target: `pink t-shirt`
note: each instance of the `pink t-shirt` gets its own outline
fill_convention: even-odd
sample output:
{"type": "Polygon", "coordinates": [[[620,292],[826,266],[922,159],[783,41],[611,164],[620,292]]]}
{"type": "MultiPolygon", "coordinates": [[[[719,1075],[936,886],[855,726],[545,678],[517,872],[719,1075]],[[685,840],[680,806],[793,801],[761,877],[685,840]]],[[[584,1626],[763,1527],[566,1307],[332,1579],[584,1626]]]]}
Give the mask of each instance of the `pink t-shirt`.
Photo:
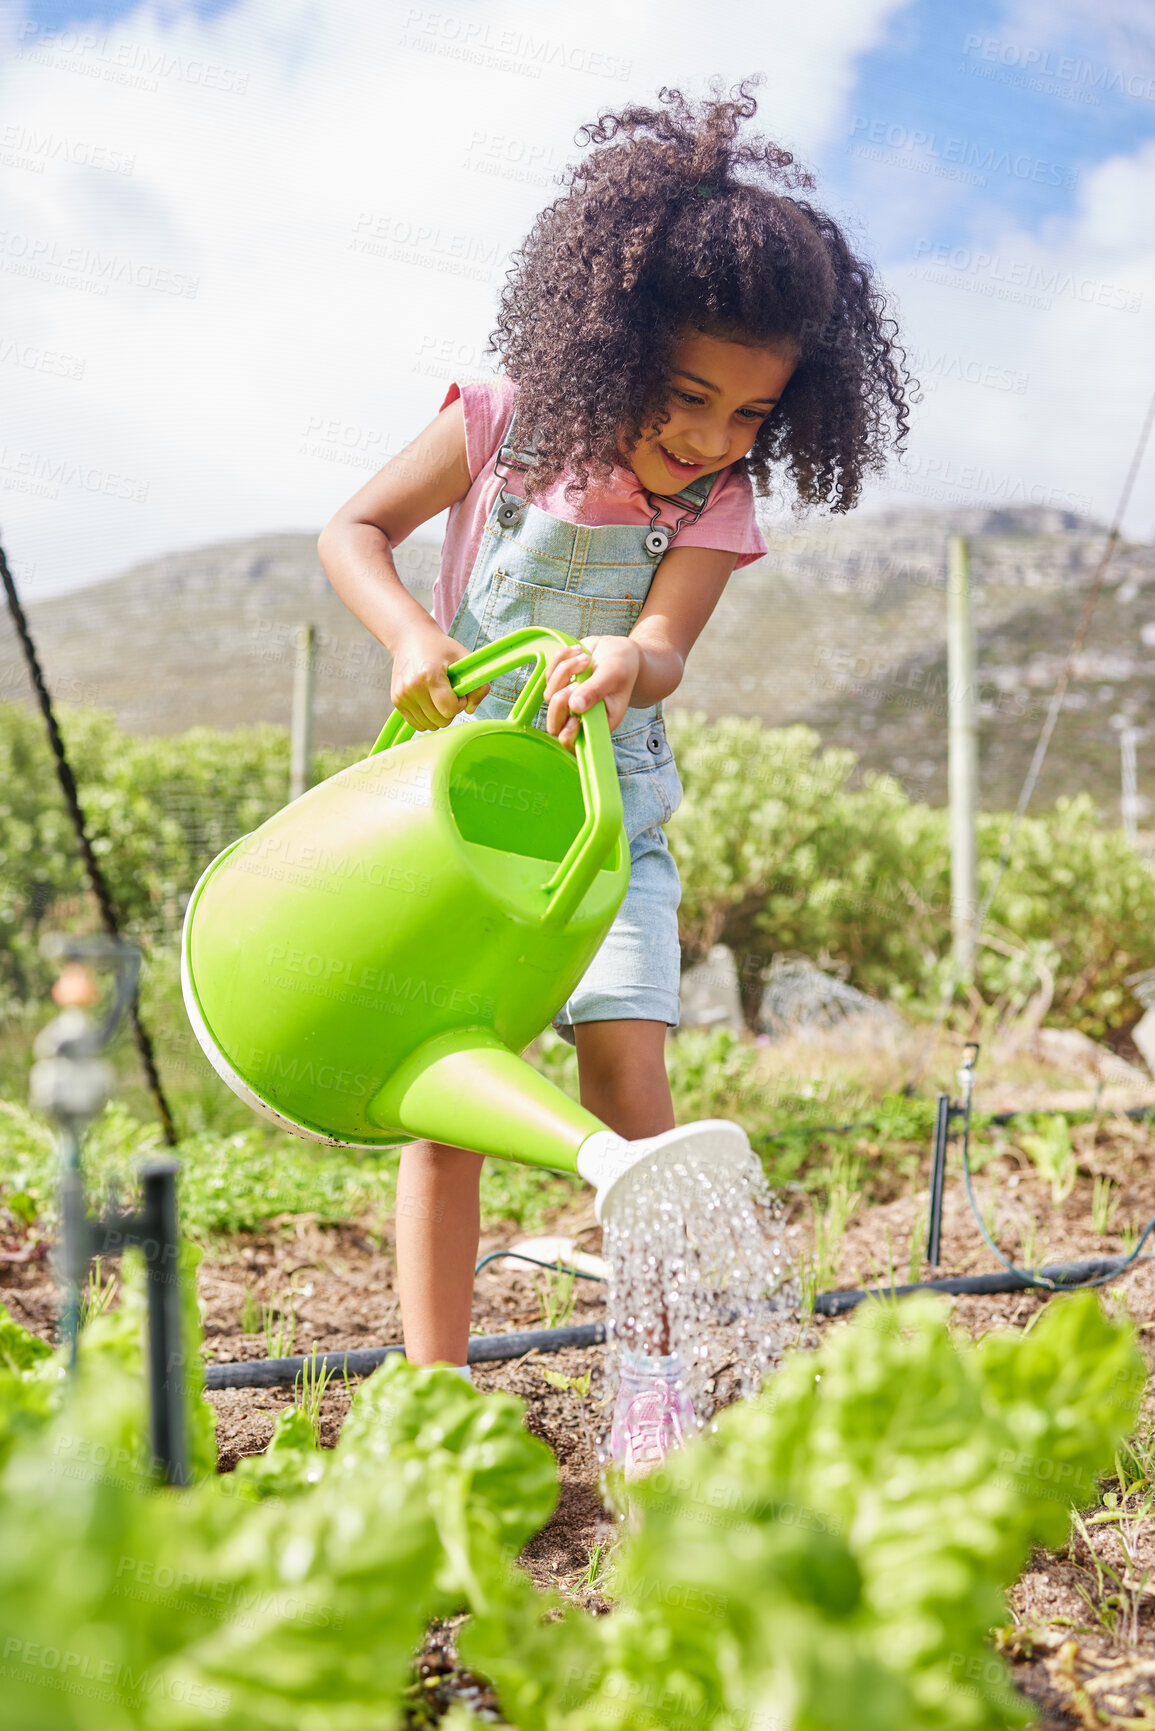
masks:
{"type": "MultiPolygon", "coordinates": [[[[511,420],[516,401],[516,385],[507,378],[475,383],[451,384],[441,408],[462,397],[468,466],[472,484],[468,493],[450,508],[433,601],[433,615],[442,629],[449,630],[479,553],[484,526],[502,482],[493,472],[494,459],[511,420]]],[[[746,474],[729,466],[715,481],[706,507],[695,524],[685,523],[673,545],[704,547],[736,553],[738,569],[762,557],[768,550],[755,521],[752,487],[746,474]]],[[[607,484],[592,482],[575,506],[564,498],[565,476],[534,501],[542,509],[561,520],[589,525],[634,524],[648,527],[654,511],[632,469],[615,468],[607,484]]],[[[669,527],[676,519],[671,507],[664,507],[660,521],[669,527]]],[[[518,477],[514,477],[511,492],[518,493],[518,477]]]]}

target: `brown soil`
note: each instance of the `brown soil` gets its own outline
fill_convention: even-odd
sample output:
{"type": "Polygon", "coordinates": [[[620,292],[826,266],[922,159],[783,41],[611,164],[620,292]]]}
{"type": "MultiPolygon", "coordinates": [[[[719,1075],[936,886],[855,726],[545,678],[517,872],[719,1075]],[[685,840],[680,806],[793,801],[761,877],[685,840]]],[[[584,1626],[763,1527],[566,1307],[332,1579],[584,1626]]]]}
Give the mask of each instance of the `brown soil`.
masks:
{"type": "MultiPolygon", "coordinates": [[[[1155,1518],[1137,1512],[1138,1494],[1122,1508],[1128,1559],[1107,1505],[1089,1512],[1064,1553],[1036,1555],[1009,1596],[1010,1624],[998,1637],[1019,1688],[1039,1704],[1046,1728],[1155,1722],[1155,1518]]],[[[210,1363],[267,1357],[265,1330],[242,1327],[242,1311],[271,1307],[270,1333],[292,1309],[295,1352],[340,1350],[401,1340],[391,1240],[352,1224],[334,1228],[287,1219],[266,1232],[227,1240],[205,1258],[198,1277],[210,1363]]],[[[526,1401],[526,1425],[549,1443],[558,1458],[560,1493],[556,1514],[525,1551],[524,1564],[538,1584],[556,1587],[594,1614],[611,1608],[597,1589],[600,1555],[617,1530],[599,1495],[596,1447],[602,1416],[603,1350],[597,1347],[474,1367],[479,1389],[506,1389],[526,1401]],[[545,1370],[571,1377],[591,1373],[589,1396],[549,1385],[545,1370]]],[[[1113,1230],[1155,1215],[1155,1145],[1145,1127],[1116,1116],[1073,1131],[1080,1171],[1073,1192],[1059,1207],[1012,1135],[975,1180],[980,1206],[994,1217],[1003,1252],[1022,1260],[1022,1235],[1036,1222],[1035,1260],[1065,1261],[1119,1253],[1125,1245],[1117,1230],[1096,1235],[1092,1218],[1093,1179],[1110,1177],[1116,1185],[1113,1230]]],[[[921,1255],[925,1224],[925,1160],[917,1192],[904,1191],[878,1150],[865,1141],[858,1145],[865,1188],[879,1199],[857,1208],[829,1284],[844,1287],[990,1270],[995,1264],[970,1216],[957,1172],[948,1178],[939,1269],[927,1269],[921,1255]]],[[[484,1685],[456,1667],[452,1623],[431,1628],[411,1689],[410,1725],[432,1724],[458,1699],[486,1720],[497,1716],[496,1704],[484,1685]]],[[[293,1401],[291,1389],[214,1391],[222,1472],[266,1447],[278,1412],[293,1401]]],[[[543,1325],[537,1274],[490,1264],[477,1278],[473,1330],[494,1334],[543,1325]]],[[[52,1331],[56,1296],[45,1261],[0,1264],[0,1291],[16,1317],[47,1337],[52,1331]]],[[[1025,1327],[1046,1299],[1026,1292],[952,1300],[951,1320],[976,1337],[994,1327],[1025,1327]]],[[[1145,1348],[1155,1347],[1155,1268],[1143,1263],[1113,1283],[1106,1301],[1129,1310],[1145,1348]]],[[[786,1235],[796,1254],[811,1254],[813,1209],[810,1198],[792,1189],[786,1235]]],[[[326,1390],[322,1411],[322,1441],[334,1443],[350,1398],[341,1383],[326,1390]]],[[[599,1240],[588,1203],[553,1224],[595,1251],[599,1240]]],[[[603,1309],[603,1288],[578,1281],[572,1321],[594,1321],[603,1309]]],[[[810,1345],[850,1321],[816,1319],[799,1329],[799,1344],[810,1345]]],[[[482,1252],[513,1243],[512,1232],[488,1235],[482,1252]]],[[[1154,1414],[1146,1411],[1138,1435],[1148,1436],[1154,1414]]]]}

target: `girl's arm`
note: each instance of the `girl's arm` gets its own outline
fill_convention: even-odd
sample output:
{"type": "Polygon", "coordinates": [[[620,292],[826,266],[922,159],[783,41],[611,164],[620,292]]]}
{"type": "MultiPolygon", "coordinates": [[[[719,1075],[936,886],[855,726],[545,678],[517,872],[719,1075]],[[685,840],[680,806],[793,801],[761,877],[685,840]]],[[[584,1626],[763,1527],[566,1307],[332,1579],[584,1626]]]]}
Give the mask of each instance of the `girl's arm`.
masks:
{"type": "Polygon", "coordinates": [[[584,638],[581,645],[561,651],[552,664],[546,691],[549,731],[556,734],[563,745],[572,746],[578,731],[578,715],[604,698],[611,730],[619,724],[627,707],[647,707],[670,695],[682,681],[686,658],[719,601],[737,559],[736,553],[704,548],[673,548],[663,557],[638,620],[628,637],[601,636],[584,638]],[[577,689],[569,685],[574,674],[592,663],[595,671],[577,689]]]}
{"type": "Polygon", "coordinates": [[[489,687],[480,687],[463,700],[454,695],[444,670],[465,654],[403,586],[393,561],[392,548],[418,527],[465,496],[471,484],[466,452],[463,406],[459,397],[388,463],[337,512],[319,537],[318,550],[322,565],[340,598],[393,656],[391,699],[404,718],[420,730],[444,727],[463,709],[475,710],[489,687]]]}

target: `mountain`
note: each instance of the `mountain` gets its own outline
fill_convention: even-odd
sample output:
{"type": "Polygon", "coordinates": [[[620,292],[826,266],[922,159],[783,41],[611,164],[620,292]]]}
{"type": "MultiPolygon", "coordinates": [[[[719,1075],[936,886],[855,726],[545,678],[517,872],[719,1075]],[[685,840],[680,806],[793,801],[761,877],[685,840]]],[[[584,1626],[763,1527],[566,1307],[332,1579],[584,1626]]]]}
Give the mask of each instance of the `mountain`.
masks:
{"type": "MultiPolygon", "coordinates": [[[[945,548],[951,532],[969,536],[978,643],[981,797],[989,809],[1013,805],[1106,540],[1102,527],[1068,513],[1039,508],[1010,511],[909,510],[807,523],[768,534],[769,555],[734,578],[694,652],[673,706],[758,717],[773,726],[804,720],[829,743],[853,747],[864,767],[896,773],[914,796],[940,804],[946,797],[945,548]]],[[[77,592],[32,603],[27,612],[57,700],[108,706],[129,731],[173,733],[201,723],[226,728],[257,721],[288,722],[297,624],[309,620],[317,628],[316,737],[319,745],[347,745],[374,737],[389,709],[389,658],[332,593],[310,535],[283,534],[227,542],[167,555],[77,592]]],[[[1117,549],[1052,744],[1035,803],[1050,804],[1059,793],[1088,789],[1111,821],[1118,819],[1119,745],[1112,717],[1125,716],[1139,728],[1155,727],[1155,548],[1142,543],[1117,549]]],[[[413,538],[397,549],[398,570],[415,596],[428,607],[439,558],[437,545],[413,538]]],[[[0,626],[0,699],[27,700],[27,681],[10,621],[0,626]]],[[[1144,792],[1146,746],[1139,744],[1139,789],[1144,792]]]]}

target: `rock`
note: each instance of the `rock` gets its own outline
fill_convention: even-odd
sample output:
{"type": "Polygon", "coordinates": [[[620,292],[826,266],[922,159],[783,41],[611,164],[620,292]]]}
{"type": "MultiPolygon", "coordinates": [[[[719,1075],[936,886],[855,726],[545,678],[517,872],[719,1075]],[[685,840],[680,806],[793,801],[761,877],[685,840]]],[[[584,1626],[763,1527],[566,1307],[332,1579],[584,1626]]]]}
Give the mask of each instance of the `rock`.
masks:
{"type": "Polygon", "coordinates": [[[888,1006],[821,969],[808,959],[775,957],[766,976],[759,1014],[759,1028],[772,1038],[783,1038],[798,1031],[818,1031],[837,1027],[851,1020],[874,1025],[881,1031],[897,1032],[902,1026],[901,1018],[888,1006]]]}
{"type": "Polygon", "coordinates": [[[736,1033],[741,1033],[745,1027],[736,963],[729,946],[719,943],[711,947],[705,960],[686,968],[682,973],[680,987],[680,1025],[687,1028],[727,1028],[736,1033]]]}
{"type": "Polygon", "coordinates": [[[1148,1008],[1144,1015],[1131,1031],[1131,1038],[1141,1053],[1149,1070],[1155,1075],[1155,1008],[1148,1008]]]}
{"type": "MultiPolygon", "coordinates": [[[[1142,1071],[1078,1030],[1043,1028],[1037,1031],[1034,1044],[1037,1056],[1047,1062],[1068,1070],[1089,1072],[1103,1081],[1119,1085],[1148,1086],[1150,1078],[1142,1071]]],[[[1149,1010],[1132,1034],[1149,1065],[1155,1056],[1155,1012],[1149,1010]],[[1150,1043],[1151,1057],[1139,1042],[1138,1033],[1145,1023],[1149,1024],[1146,1037],[1150,1043]]]]}

